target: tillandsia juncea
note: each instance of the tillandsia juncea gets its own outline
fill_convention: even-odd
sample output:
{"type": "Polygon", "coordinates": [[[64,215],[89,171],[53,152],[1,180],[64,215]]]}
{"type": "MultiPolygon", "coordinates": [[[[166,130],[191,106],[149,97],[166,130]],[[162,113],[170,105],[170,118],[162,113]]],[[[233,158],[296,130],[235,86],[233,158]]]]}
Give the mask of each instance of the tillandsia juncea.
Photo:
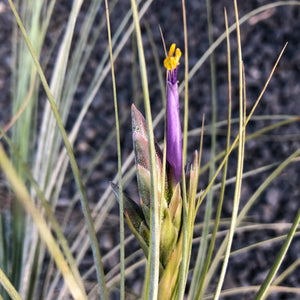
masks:
{"type": "MultiPolygon", "coordinates": [[[[176,293],[178,292],[179,278],[179,268],[182,260],[183,238],[183,216],[182,212],[183,206],[181,191],[182,157],[182,134],[180,121],[177,73],[181,52],[179,48],[176,49],[176,45],[172,43],[168,55],[164,61],[164,65],[167,70],[167,83],[166,144],[166,169],[163,173],[163,155],[159,146],[155,141],[155,169],[158,185],[158,195],[160,211],[160,266],[158,299],[176,299],[176,293]]],[[[134,149],[139,197],[139,205],[125,194],[123,194],[124,206],[124,211],[128,225],[139,242],[147,258],[149,245],[151,222],[150,215],[152,199],[151,194],[151,182],[149,149],[146,122],[140,111],[133,104],[131,109],[132,119],[133,145],[134,149]]],[[[198,163],[197,152],[195,151],[194,159],[188,171],[189,185],[188,183],[187,204],[186,206],[188,219],[187,223],[188,249],[191,249],[192,234],[195,215],[195,204],[198,176],[198,163]]],[[[118,185],[112,184],[112,187],[118,199],[119,197],[118,185]]]]}

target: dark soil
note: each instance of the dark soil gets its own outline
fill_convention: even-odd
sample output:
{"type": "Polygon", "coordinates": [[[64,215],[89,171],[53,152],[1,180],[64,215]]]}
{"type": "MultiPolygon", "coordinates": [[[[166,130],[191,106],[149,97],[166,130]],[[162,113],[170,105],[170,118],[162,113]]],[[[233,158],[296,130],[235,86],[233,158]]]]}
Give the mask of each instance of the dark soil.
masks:
{"type": "MultiPolygon", "coordinates": [[[[241,38],[247,90],[247,113],[249,113],[265,84],[282,47],[289,42],[276,71],[255,112],[255,116],[269,115],[271,120],[250,122],[248,127],[247,135],[275,122],[275,115],[300,115],[300,6],[281,6],[276,8],[267,10],[253,17],[241,25],[241,38]]],[[[164,53],[159,28],[161,27],[167,47],[174,42],[184,51],[181,1],[155,0],[142,19],[142,31],[148,70],[148,75],[153,116],[156,116],[163,105],[153,54],[145,24],[149,25],[156,46],[160,61],[163,61],[164,53]]],[[[299,207],[300,193],[300,162],[294,162],[275,180],[259,198],[248,214],[249,222],[260,223],[292,223],[299,207]]],[[[94,155],[107,137],[108,129],[114,128],[114,116],[111,80],[108,75],[85,119],[75,146],[76,158],[83,173],[87,169],[94,155]]],[[[275,162],[281,162],[300,147],[300,124],[297,122],[273,131],[246,144],[244,173],[275,162]]],[[[121,129],[123,156],[124,161],[132,150],[129,111],[132,102],[141,101],[142,93],[139,72],[133,80],[132,75],[136,62],[136,49],[132,50],[134,38],[128,42],[116,61],[115,66],[120,118],[128,116],[121,129]]],[[[223,289],[261,284],[275,259],[283,242],[281,241],[235,256],[231,259],[223,289]]],[[[8,122],[10,106],[10,72],[12,15],[6,3],[0,1],[0,122],[2,126],[8,122]]],[[[189,86],[190,115],[189,120],[189,129],[201,127],[202,115],[205,114],[205,123],[210,125],[212,112],[210,70],[210,63],[208,58],[191,80],[189,86]]],[[[187,1],[186,6],[189,52],[189,68],[192,68],[209,47],[207,31],[206,1],[187,1]]],[[[88,197],[92,208],[116,174],[117,166],[116,143],[113,138],[103,155],[102,163],[96,167],[86,185],[88,197]]],[[[226,40],[215,51],[217,94],[217,120],[226,120],[228,111],[227,64],[226,40]]],[[[98,41],[86,73],[80,84],[66,128],[70,129],[82,105],[80,101],[92,74],[107,44],[106,31],[104,31],[98,41]]],[[[230,26],[235,22],[233,1],[212,1],[213,36],[215,41],[224,31],[224,7],[226,7],[230,26]]],[[[112,211],[112,217],[104,223],[103,231],[99,235],[102,247],[102,253],[106,252],[118,242],[118,237],[115,233],[118,228],[118,207],[117,202],[112,211]]],[[[265,229],[240,233],[235,236],[233,250],[282,234],[287,231],[265,229]]],[[[238,68],[236,35],[234,31],[230,36],[232,61],[232,114],[234,118],[238,116],[238,68]]],[[[271,172],[267,171],[243,180],[241,208],[271,172]]],[[[130,6],[130,1],[121,0],[111,14],[112,32],[114,33],[130,6]]],[[[300,238],[295,237],[279,273],[299,258],[300,248],[300,238]]],[[[256,0],[238,2],[240,17],[257,8],[273,1],[256,0]]],[[[51,24],[53,30],[64,23],[70,8],[64,4],[57,3],[55,22],[51,24]]],[[[226,192],[222,217],[227,218],[231,217],[234,184],[229,184],[226,192]]],[[[142,269],[128,279],[128,290],[139,293],[142,287],[140,279],[144,275],[142,269]]],[[[217,131],[217,152],[223,151],[226,140],[226,125],[217,131]]],[[[204,142],[203,165],[209,161],[211,141],[210,132],[206,131],[204,142]]],[[[296,271],[280,285],[295,287],[300,287],[300,273],[296,271]]],[[[228,178],[235,176],[237,152],[233,152],[229,165],[228,178]]],[[[300,299],[300,295],[286,294],[271,294],[268,299],[300,299]]],[[[198,148],[199,136],[190,138],[188,148],[190,158],[193,150],[198,148]]],[[[70,182],[60,198],[65,199],[73,196],[74,186],[70,182]]],[[[179,81],[182,82],[184,77],[184,57],[182,57],[179,73],[179,81]]],[[[161,123],[154,133],[160,142],[163,134],[163,127],[161,123]]],[[[202,190],[207,184],[207,172],[200,180],[202,190]]],[[[253,294],[248,294],[229,299],[253,299],[253,294]]],[[[136,192],[135,183],[127,190],[133,197],[136,192]]],[[[78,211],[74,216],[75,220],[82,218],[79,204],[78,211]]],[[[232,130],[233,138],[237,133],[238,125],[234,124],[232,130]]],[[[199,220],[203,219],[204,203],[199,212],[199,220]]],[[[217,189],[214,201],[216,207],[219,191],[217,189]]],[[[136,249],[136,243],[132,242],[129,247],[136,249]]],[[[182,107],[184,97],[183,92],[180,99],[182,107]]],[[[105,267],[107,271],[115,261],[105,267]]],[[[52,38],[50,32],[48,39],[49,44],[52,38]]],[[[192,264],[195,260],[196,253],[192,258],[192,264]]],[[[143,112],[143,104],[138,106],[143,112]]],[[[88,1],[84,5],[85,10],[88,6],[88,1]]],[[[209,290],[213,292],[213,285],[209,290]]]]}

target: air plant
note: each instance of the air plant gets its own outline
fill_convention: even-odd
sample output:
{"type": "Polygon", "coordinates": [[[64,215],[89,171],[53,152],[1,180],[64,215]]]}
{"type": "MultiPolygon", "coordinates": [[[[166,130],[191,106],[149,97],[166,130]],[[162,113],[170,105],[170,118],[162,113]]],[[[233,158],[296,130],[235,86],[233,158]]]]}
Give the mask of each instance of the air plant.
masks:
{"type": "MultiPolygon", "coordinates": [[[[179,48],[176,49],[176,45],[172,43],[168,55],[164,61],[164,65],[167,70],[167,102],[166,125],[166,169],[163,171],[163,154],[157,142],[155,142],[155,169],[158,185],[158,194],[160,213],[160,265],[158,299],[173,299],[178,291],[179,268],[182,259],[183,239],[183,205],[181,189],[182,163],[182,134],[180,121],[177,73],[181,52],[179,48]]],[[[133,144],[134,150],[139,196],[139,205],[125,194],[123,194],[124,204],[124,211],[129,227],[139,242],[146,256],[148,256],[151,222],[150,214],[152,201],[151,192],[151,182],[149,148],[146,122],[140,111],[133,104],[131,109],[132,119],[133,144]]],[[[188,170],[186,177],[189,181],[187,196],[187,205],[186,209],[191,220],[190,224],[187,228],[189,240],[188,241],[188,249],[191,249],[191,243],[195,212],[196,193],[198,178],[198,156],[195,150],[194,159],[188,170]]],[[[119,199],[119,190],[116,184],[112,184],[113,190],[119,199]]]]}

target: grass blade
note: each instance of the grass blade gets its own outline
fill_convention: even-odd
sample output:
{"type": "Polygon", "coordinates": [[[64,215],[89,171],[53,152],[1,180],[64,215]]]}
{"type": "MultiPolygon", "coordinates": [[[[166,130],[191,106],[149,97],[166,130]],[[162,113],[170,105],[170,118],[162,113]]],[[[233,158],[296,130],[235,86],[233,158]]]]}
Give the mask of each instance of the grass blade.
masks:
{"type": "MultiPolygon", "coordinates": [[[[224,166],[223,174],[222,179],[221,186],[221,190],[217,209],[213,231],[203,271],[202,276],[200,271],[196,264],[195,269],[197,273],[193,277],[193,284],[191,290],[192,294],[190,299],[196,299],[196,294],[198,299],[201,297],[201,293],[202,289],[209,266],[210,265],[215,243],[217,233],[219,226],[221,215],[221,211],[222,209],[226,183],[228,160],[224,166]]],[[[227,131],[227,135],[226,152],[228,152],[230,144],[231,120],[231,63],[230,46],[230,42],[228,30],[228,23],[226,9],[224,9],[225,21],[226,30],[227,34],[227,51],[228,73],[228,110],[227,131]]]]}
{"type": "Polygon", "coordinates": [[[7,292],[10,297],[14,300],[22,300],[22,299],[12,284],[3,272],[1,268],[0,271],[0,282],[1,284],[7,292]]]}
{"type": "Polygon", "coordinates": [[[112,49],[111,34],[109,13],[108,2],[109,1],[105,0],[106,11],[107,25],[108,36],[109,44],[110,55],[111,69],[113,89],[114,104],[115,112],[116,131],[117,139],[118,164],[119,182],[119,195],[120,199],[119,204],[120,231],[120,293],[120,298],[121,300],[125,299],[125,259],[124,236],[124,216],[123,191],[122,172],[121,149],[120,137],[119,120],[117,96],[115,77],[114,68],[114,62],[112,49]]]}
{"type": "Polygon", "coordinates": [[[238,156],[237,167],[236,184],[234,194],[232,214],[230,227],[228,235],[227,244],[225,255],[221,272],[216,290],[214,295],[214,299],[219,299],[221,290],[224,280],[229,260],[230,252],[234,234],[237,223],[237,219],[239,203],[241,190],[243,170],[244,148],[245,143],[244,112],[243,94],[244,90],[242,56],[240,35],[239,26],[239,20],[238,15],[237,4],[236,0],[234,0],[235,14],[236,18],[237,36],[238,51],[239,67],[239,119],[240,117],[239,126],[239,137],[238,156]]]}
{"type": "Polygon", "coordinates": [[[18,14],[12,1],[9,0],[9,3],[24,37],[27,45],[31,54],[40,77],[54,115],[56,119],[59,128],[61,132],[70,161],[75,180],[78,190],[80,194],[80,198],[85,219],[89,234],[91,245],[96,266],[97,274],[97,278],[99,285],[101,297],[104,299],[107,299],[107,293],[104,279],[104,275],[98,243],[89,207],[85,191],[81,180],[79,171],[72,148],[69,141],[64,127],[62,122],[56,105],[44,74],[40,64],[36,56],[30,41],[25,30],[21,20],[18,14]]]}
{"type": "Polygon", "coordinates": [[[71,293],[75,299],[87,299],[83,293],[77,282],[73,276],[53,236],[50,231],[46,222],[39,211],[34,205],[28,192],[25,186],[19,177],[16,172],[4,151],[2,145],[0,145],[0,164],[3,171],[6,176],[11,184],[14,191],[17,197],[26,211],[30,214],[34,221],[39,231],[41,237],[46,244],[50,253],[55,260],[57,265],[61,271],[68,286],[71,293]]]}
{"type": "Polygon", "coordinates": [[[149,143],[149,147],[151,178],[151,193],[152,197],[151,220],[150,248],[146,273],[144,296],[145,299],[156,299],[158,290],[159,268],[159,243],[160,239],[159,212],[157,189],[157,179],[155,175],[155,154],[153,130],[149,95],[147,74],[140,27],[139,23],[138,12],[135,0],[131,0],[131,4],[136,34],[142,82],[146,120],[147,126],[147,132],[149,143]]]}
{"type": "Polygon", "coordinates": [[[296,217],[290,230],[284,243],[277,256],[273,265],[266,278],[255,297],[255,300],[265,299],[269,291],[269,286],[270,288],[271,283],[275,276],[283,260],[291,242],[294,236],[300,220],[300,210],[299,208],[296,217]]]}
{"type": "MultiPolygon", "coordinates": [[[[184,33],[184,39],[185,51],[184,55],[185,59],[185,82],[184,121],[183,136],[182,157],[183,155],[182,164],[182,223],[183,237],[182,258],[179,275],[180,277],[178,295],[177,299],[183,299],[185,290],[186,282],[188,271],[189,260],[190,256],[188,242],[189,229],[188,224],[187,199],[187,191],[185,173],[184,168],[186,164],[187,147],[188,119],[189,106],[188,105],[188,53],[187,30],[186,15],[185,0],[182,0],[183,27],[184,33]]],[[[189,233],[192,234],[192,232],[189,233]]]]}
{"type": "MultiPolygon", "coordinates": [[[[278,177],[281,172],[291,163],[292,163],[294,159],[300,155],[300,148],[293,153],[276,168],[260,186],[252,196],[243,208],[240,213],[237,220],[237,226],[240,224],[245,217],[248,212],[260,195],[265,191],[268,185],[270,185],[273,180],[278,177]]],[[[220,246],[215,258],[213,262],[207,275],[205,286],[207,286],[208,282],[209,281],[210,281],[215,271],[225,249],[225,244],[227,240],[227,236],[220,246]]]]}

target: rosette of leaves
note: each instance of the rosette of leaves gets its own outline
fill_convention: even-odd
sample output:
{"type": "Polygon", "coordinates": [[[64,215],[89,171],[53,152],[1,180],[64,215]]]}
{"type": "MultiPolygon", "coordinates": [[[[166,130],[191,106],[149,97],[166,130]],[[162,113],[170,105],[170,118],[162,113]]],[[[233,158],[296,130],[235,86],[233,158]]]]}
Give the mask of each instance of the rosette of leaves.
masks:
{"type": "MultiPolygon", "coordinates": [[[[166,130],[166,170],[163,170],[163,155],[159,145],[155,142],[155,175],[158,183],[157,188],[157,198],[159,202],[160,220],[160,266],[158,299],[176,299],[176,294],[178,290],[179,274],[179,267],[182,259],[183,245],[183,205],[180,182],[182,171],[182,136],[179,109],[179,101],[177,75],[177,70],[181,53],[179,48],[176,49],[176,45],[172,43],[168,55],[164,61],[164,65],[167,70],[167,99],[166,130]]],[[[132,104],[132,125],[133,141],[139,196],[139,205],[123,193],[124,211],[129,227],[139,242],[147,258],[148,257],[151,222],[150,212],[153,198],[151,194],[151,175],[149,147],[146,122],[143,116],[136,107],[132,104]]],[[[195,206],[198,177],[198,156],[195,150],[194,160],[188,169],[186,177],[188,183],[186,195],[187,195],[185,211],[187,212],[186,228],[187,243],[186,247],[189,254],[185,259],[189,260],[193,233],[193,228],[196,210],[195,206]]],[[[119,191],[117,186],[112,184],[113,190],[119,199],[119,191]]]]}
{"type": "MultiPolygon", "coordinates": [[[[160,269],[159,298],[164,298],[167,294],[171,294],[174,288],[177,278],[182,255],[182,200],[180,182],[176,180],[172,166],[166,161],[166,172],[162,171],[163,163],[163,155],[159,146],[155,141],[155,169],[158,180],[158,196],[161,214],[160,223],[160,269]],[[162,192],[162,186],[164,186],[164,190],[162,192]],[[165,178],[162,177],[165,172],[165,178]]],[[[148,256],[149,243],[150,235],[150,215],[152,198],[151,197],[151,187],[150,164],[146,123],[144,117],[136,107],[132,104],[132,123],[133,139],[139,196],[139,205],[123,193],[124,208],[124,212],[129,227],[139,242],[147,258],[148,256]]],[[[190,167],[188,176],[189,180],[189,188],[188,199],[193,197],[195,198],[196,184],[198,169],[197,152],[195,152],[194,160],[190,167]]],[[[119,191],[117,185],[112,184],[113,189],[117,197],[119,197],[119,191]]],[[[165,298],[170,300],[170,297],[165,298]]]]}

